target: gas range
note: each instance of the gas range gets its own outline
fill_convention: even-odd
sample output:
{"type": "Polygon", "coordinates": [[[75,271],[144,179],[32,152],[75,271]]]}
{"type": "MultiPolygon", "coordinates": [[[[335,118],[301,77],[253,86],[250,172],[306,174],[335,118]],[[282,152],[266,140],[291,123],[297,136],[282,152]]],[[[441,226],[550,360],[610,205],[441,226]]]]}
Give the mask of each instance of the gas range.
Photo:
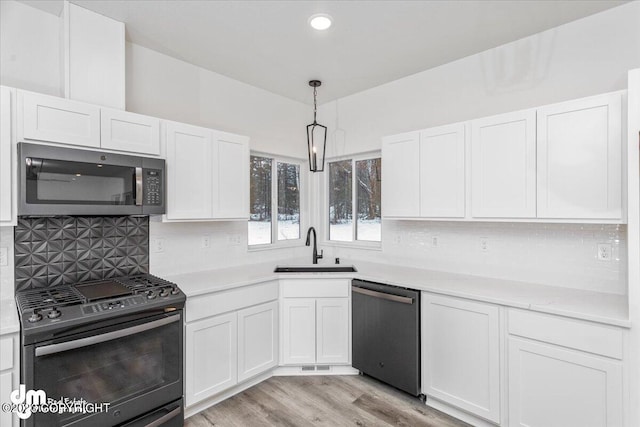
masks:
{"type": "Polygon", "coordinates": [[[167,312],[183,308],[186,297],[176,284],[149,274],[111,278],[104,280],[57,286],[51,288],[22,291],[16,293],[16,300],[20,316],[23,336],[27,343],[53,337],[50,335],[62,329],[77,328],[83,325],[115,318],[125,318],[131,314],[147,310],[154,311],[163,310],[167,312]],[[41,336],[37,339],[29,337],[37,334],[41,336]]]}

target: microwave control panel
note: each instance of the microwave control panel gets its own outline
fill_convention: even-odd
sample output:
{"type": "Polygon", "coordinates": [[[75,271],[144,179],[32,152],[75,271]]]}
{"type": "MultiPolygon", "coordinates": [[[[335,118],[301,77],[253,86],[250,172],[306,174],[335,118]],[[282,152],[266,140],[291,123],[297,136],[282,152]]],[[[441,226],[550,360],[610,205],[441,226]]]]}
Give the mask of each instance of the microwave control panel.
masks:
{"type": "Polygon", "coordinates": [[[144,198],[143,205],[158,206],[163,205],[163,179],[161,170],[153,169],[144,169],[144,183],[143,198],[144,198]]]}

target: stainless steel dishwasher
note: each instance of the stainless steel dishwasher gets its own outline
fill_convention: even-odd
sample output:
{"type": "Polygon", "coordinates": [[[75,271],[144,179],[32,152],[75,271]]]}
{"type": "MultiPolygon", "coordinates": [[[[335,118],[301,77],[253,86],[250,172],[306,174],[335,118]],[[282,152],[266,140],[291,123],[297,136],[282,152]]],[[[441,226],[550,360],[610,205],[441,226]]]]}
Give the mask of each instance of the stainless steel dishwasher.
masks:
{"type": "Polygon", "coordinates": [[[380,380],[415,396],[420,396],[420,291],[359,280],[352,280],[352,365],[362,373],[380,380]]]}

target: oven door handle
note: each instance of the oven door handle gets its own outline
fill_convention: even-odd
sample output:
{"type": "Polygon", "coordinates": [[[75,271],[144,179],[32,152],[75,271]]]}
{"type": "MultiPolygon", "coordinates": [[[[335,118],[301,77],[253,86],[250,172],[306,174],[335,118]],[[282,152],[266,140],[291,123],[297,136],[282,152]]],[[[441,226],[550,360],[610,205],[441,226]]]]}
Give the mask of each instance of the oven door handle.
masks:
{"type": "Polygon", "coordinates": [[[61,343],[48,345],[35,348],[35,356],[38,357],[57,353],[83,347],[116,339],[132,335],[153,329],[179,321],[180,315],[173,315],[168,317],[124,329],[110,332],[98,335],[61,343]]]}
{"type": "Polygon", "coordinates": [[[154,421],[146,425],[145,427],[158,427],[170,420],[181,414],[181,408],[177,407],[170,412],[166,414],[154,421]]]}

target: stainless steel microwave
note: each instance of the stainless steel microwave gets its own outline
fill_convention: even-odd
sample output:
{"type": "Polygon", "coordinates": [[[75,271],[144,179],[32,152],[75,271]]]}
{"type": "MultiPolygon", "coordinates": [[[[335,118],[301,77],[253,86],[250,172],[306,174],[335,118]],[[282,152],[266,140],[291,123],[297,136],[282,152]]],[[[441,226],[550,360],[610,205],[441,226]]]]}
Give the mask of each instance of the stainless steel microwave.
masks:
{"type": "Polygon", "coordinates": [[[22,143],[18,144],[19,199],[18,204],[18,215],[30,216],[45,215],[144,215],[165,213],[165,160],[104,152],[64,148],[54,146],[22,143]]]}

